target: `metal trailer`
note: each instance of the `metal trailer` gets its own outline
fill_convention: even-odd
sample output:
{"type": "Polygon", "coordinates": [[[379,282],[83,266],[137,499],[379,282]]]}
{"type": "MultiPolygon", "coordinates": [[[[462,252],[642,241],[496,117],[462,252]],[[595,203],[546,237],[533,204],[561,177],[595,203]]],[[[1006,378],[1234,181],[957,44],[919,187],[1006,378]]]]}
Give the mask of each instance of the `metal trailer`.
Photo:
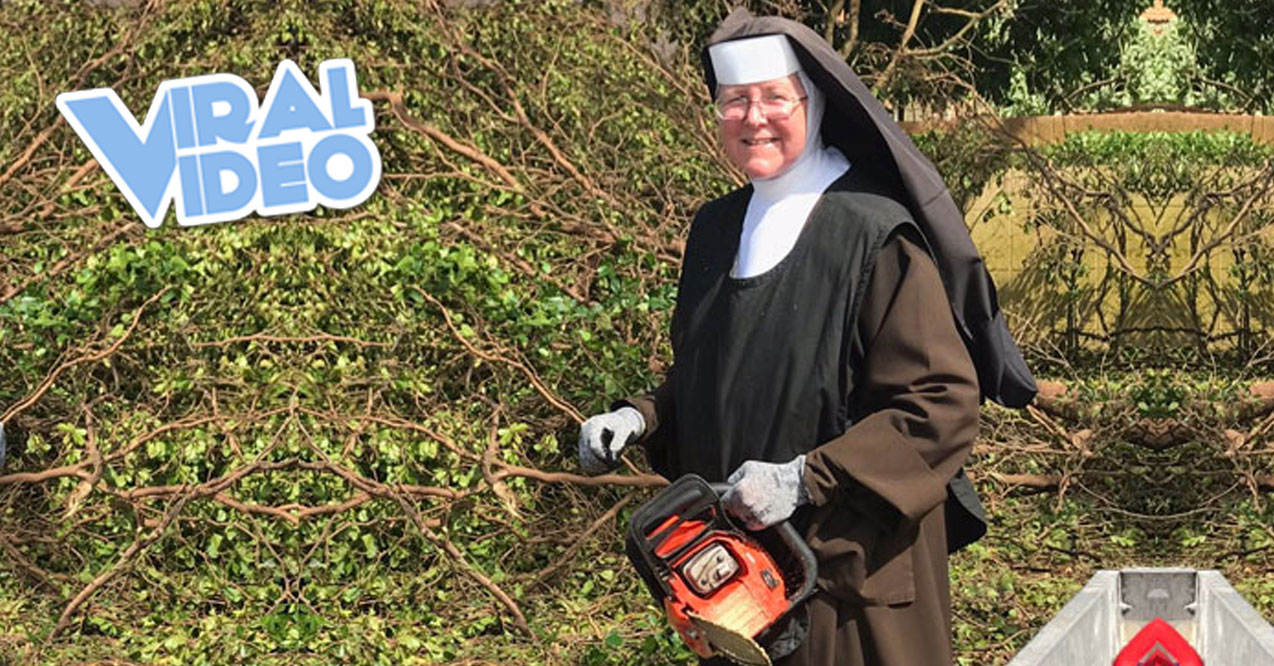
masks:
{"type": "Polygon", "coordinates": [[[1215,570],[1138,568],[1099,571],[1035,637],[1010,661],[1008,666],[1110,666],[1124,645],[1154,618],[1159,617],[1166,621],[1188,641],[1202,659],[1205,666],[1274,666],[1274,628],[1215,570]]]}

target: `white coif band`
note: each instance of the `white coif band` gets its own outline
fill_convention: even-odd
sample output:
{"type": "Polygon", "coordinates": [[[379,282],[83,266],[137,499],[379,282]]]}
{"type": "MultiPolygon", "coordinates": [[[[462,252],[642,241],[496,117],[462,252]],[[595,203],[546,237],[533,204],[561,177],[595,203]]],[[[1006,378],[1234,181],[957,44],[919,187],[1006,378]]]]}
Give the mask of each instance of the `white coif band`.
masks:
{"type": "Polygon", "coordinates": [[[709,53],[717,85],[736,85],[753,83],[783,77],[801,69],[796,54],[785,36],[775,34],[718,43],[709,47],[709,53]]]}

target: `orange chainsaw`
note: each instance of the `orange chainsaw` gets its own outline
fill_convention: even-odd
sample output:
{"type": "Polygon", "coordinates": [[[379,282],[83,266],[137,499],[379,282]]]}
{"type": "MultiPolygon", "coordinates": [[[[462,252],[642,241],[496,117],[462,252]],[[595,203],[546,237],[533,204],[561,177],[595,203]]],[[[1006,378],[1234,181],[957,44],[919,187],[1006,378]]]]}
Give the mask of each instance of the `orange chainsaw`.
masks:
{"type": "Polygon", "coordinates": [[[793,526],[785,522],[752,534],[735,525],[720,504],[720,495],[731,486],[724,484],[710,484],[697,475],[683,476],[635,512],[628,526],[627,554],[655,598],[663,603],[667,617],[687,645],[701,657],[723,656],[746,666],[770,666],[772,656],[761,646],[782,634],[784,642],[792,642],[790,622],[779,623],[813,592],[816,580],[816,559],[793,526]]]}

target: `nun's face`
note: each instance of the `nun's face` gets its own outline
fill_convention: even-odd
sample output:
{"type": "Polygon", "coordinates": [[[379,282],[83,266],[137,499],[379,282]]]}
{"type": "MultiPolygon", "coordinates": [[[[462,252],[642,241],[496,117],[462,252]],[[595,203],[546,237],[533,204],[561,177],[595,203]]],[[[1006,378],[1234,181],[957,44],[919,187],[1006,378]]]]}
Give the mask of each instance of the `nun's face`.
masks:
{"type": "Polygon", "coordinates": [[[745,97],[752,101],[741,119],[721,119],[721,134],[727,156],[752,179],[765,179],[779,175],[794,163],[803,150],[806,140],[806,116],[803,102],[793,106],[790,115],[783,118],[767,117],[759,102],[781,99],[798,100],[804,97],[805,93],[796,74],[780,78],[746,85],[721,86],[718,92],[718,100],[727,100],[745,97]]]}

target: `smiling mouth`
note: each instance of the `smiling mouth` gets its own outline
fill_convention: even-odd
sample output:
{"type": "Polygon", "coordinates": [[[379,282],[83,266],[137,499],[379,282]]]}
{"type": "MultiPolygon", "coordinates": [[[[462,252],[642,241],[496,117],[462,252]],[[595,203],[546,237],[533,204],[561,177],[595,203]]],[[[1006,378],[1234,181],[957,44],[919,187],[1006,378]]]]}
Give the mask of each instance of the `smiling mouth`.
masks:
{"type": "Polygon", "coordinates": [[[743,143],[750,146],[759,146],[770,145],[776,143],[777,139],[769,138],[771,139],[744,139],[743,143]]]}

